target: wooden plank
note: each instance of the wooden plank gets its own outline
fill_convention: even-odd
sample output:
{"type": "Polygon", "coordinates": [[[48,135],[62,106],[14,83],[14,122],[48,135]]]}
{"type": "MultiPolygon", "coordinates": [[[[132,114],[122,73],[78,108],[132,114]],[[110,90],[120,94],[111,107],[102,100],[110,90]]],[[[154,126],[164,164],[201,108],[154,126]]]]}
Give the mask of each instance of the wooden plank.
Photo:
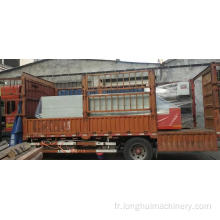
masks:
{"type": "Polygon", "coordinates": [[[8,148],[8,143],[6,141],[2,141],[0,144],[0,151],[4,150],[4,149],[8,148]]]}
{"type": "Polygon", "coordinates": [[[4,150],[0,152],[0,159],[2,159],[6,157],[8,157],[10,159],[16,159],[14,158],[22,152],[24,152],[31,148],[30,144],[29,144],[25,142],[20,144],[19,144],[12,147],[9,147],[4,150]]]}
{"type": "Polygon", "coordinates": [[[39,157],[39,154],[43,152],[42,151],[43,147],[39,148],[34,148],[21,156],[20,155],[17,159],[16,157],[16,160],[33,160],[31,159],[35,158],[39,157]]]}
{"type": "Polygon", "coordinates": [[[8,144],[6,140],[0,142],[0,146],[2,146],[6,144],[8,144]]]}
{"type": "Polygon", "coordinates": [[[31,160],[42,160],[43,158],[43,153],[41,152],[39,153],[35,156],[30,159],[31,160]]]}

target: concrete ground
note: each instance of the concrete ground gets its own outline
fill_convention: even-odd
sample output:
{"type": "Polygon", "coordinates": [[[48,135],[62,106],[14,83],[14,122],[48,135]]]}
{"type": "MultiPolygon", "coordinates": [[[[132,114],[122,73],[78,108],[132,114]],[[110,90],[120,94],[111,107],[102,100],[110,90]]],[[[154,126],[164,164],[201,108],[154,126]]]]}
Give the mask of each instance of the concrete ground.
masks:
{"type": "MultiPolygon", "coordinates": [[[[207,152],[179,153],[159,153],[158,156],[157,160],[220,160],[220,151],[216,152],[207,152]]],[[[97,159],[96,155],[88,154],[87,155],[83,154],[79,155],[71,154],[48,154],[44,156],[45,161],[46,160],[95,160],[97,159]]],[[[123,156],[121,155],[110,154],[106,154],[104,157],[105,160],[123,160],[123,156]]]]}

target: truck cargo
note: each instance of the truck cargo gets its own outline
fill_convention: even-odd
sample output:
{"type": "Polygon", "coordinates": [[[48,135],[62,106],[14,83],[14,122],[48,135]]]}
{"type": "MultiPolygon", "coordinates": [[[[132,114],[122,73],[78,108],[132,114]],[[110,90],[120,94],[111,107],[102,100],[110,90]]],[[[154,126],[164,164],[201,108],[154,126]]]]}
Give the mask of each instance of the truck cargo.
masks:
{"type": "MultiPolygon", "coordinates": [[[[167,84],[158,85],[156,89],[157,98],[160,97],[167,102],[176,106],[176,108],[179,108],[181,112],[181,122],[182,128],[193,128],[193,122],[192,105],[192,101],[190,89],[190,83],[181,81],[180,82],[166,83],[167,84]]],[[[158,103],[157,106],[158,108],[158,103]]]]}
{"type": "MultiPolygon", "coordinates": [[[[212,120],[212,123],[207,121],[204,128],[182,129],[177,128],[172,130],[160,130],[158,126],[158,121],[159,115],[157,111],[156,90],[155,74],[153,70],[119,71],[119,72],[92,74],[82,74],[81,81],[82,88],[76,88],[77,92],[73,92],[75,88],[62,89],[62,95],[67,91],[72,95],[78,95],[82,93],[82,117],[54,118],[23,118],[23,140],[31,142],[31,145],[42,147],[45,153],[114,153],[123,152],[125,159],[152,159],[154,152],[168,152],[217,151],[217,136],[219,133],[219,78],[216,82],[217,73],[216,68],[219,68],[219,64],[211,64],[209,73],[209,82],[203,83],[204,93],[204,99],[206,102],[207,97],[212,100],[209,104],[213,117],[207,116],[210,111],[206,111],[207,104],[204,105],[205,112],[205,120],[212,120]],[[208,83],[212,92],[208,95],[205,93],[208,83]],[[127,91],[132,90],[132,92],[127,91]]],[[[193,99],[193,108],[194,125],[196,124],[195,119],[195,114],[194,89],[193,84],[195,79],[191,79],[190,83],[192,89],[193,99]]],[[[207,71],[200,74],[205,81],[207,71]]],[[[171,121],[177,117],[172,116],[171,121]]]]}
{"type": "Polygon", "coordinates": [[[37,107],[37,109],[35,115],[36,118],[57,118],[76,117],[82,117],[83,113],[82,108],[82,95],[73,95],[69,96],[57,96],[41,97],[40,101],[37,107]]]}

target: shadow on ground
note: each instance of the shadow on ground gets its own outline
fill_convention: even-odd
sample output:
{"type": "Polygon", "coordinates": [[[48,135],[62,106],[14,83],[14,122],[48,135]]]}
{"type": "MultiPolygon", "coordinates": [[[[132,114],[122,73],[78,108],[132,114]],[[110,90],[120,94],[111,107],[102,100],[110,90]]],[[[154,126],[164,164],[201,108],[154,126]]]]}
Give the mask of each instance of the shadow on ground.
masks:
{"type": "MultiPolygon", "coordinates": [[[[194,153],[159,153],[157,159],[158,160],[216,160],[220,159],[220,156],[219,152],[210,152],[212,153],[206,152],[196,152],[194,153]]],[[[44,160],[98,160],[97,156],[93,154],[44,154],[44,160]]],[[[122,154],[105,154],[103,158],[105,159],[103,160],[124,160],[122,154]]]]}
{"type": "MultiPolygon", "coordinates": [[[[98,160],[98,157],[94,154],[44,154],[44,160],[98,160]]],[[[108,160],[123,160],[123,156],[120,154],[107,154],[105,155],[104,155],[103,159],[108,160]]]]}

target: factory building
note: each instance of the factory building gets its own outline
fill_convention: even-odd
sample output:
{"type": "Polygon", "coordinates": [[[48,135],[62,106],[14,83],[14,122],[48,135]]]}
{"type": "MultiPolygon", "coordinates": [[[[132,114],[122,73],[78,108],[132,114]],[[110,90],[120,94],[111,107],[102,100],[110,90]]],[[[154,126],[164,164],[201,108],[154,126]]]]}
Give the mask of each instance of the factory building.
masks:
{"type": "MultiPolygon", "coordinates": [[[[69,87],[77,87],[80,82],[80,77],[77,83],[76,77],[72,77],[76,74],[101,72],[105,73],[109,71],[131,70],[136,69],[154,69],[156,74],[156,79],[158,84],[164,84],[174,82],[187,81],[195,76],[207,67],[209,63],[214,62],[220,62],[220,59],[169,59],[164,62],[160,63],[152,63],[128,62],[122,61],[118,59],[114,60],[81,59],[46,59],[42,60],[28,60],[26,64],[22,66],[18,65],[13,68],[6,69],[0,72],[0,78],[7,78],[16,77],[20,76],[23,72],[28,73],[41,78],[54,82],[58,88],[69,87]]],[[[198,79],[195,84],[196,94],[197,94],[196,103],[198,107],[197,110],[197,117],[199,118],[200,126],[203,127],[203,108],[199,106],[203,106],[202,94],[201,79],[198,79]]],[[[3,60],[7,63],[10,63],[10,61],[3,60]]]]}

